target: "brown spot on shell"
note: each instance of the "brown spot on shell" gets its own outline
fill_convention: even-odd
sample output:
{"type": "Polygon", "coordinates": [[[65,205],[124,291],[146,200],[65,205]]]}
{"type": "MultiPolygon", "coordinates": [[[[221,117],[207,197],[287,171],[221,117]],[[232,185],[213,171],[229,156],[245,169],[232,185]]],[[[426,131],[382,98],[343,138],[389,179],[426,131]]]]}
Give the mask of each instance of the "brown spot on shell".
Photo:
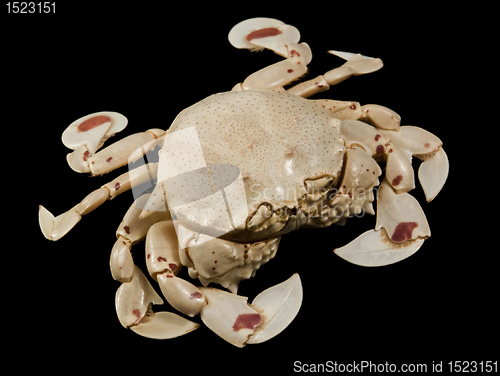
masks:
{"type": "Polygon", "coordinates": [[[419,226],[416,222],[402,222],[397,225],[391,238],[392,241],[398,243],[404,242],[405,240],[413,238],[412,237],[412,233],[415,228],[419,226]]]}
{"type": "Polygon", "coordinates": [[[247,35],[246,39],[250,42],[250,41],[254,39],[258,39],[278,35],[283,33],[278,29],[276,28],[264,28],[262,29],[256,30],[247,35]]]}
{"type": "Polygon", "coordinates": [[[137,317],[137,321],[136,319],[135,323],[138,324],[140,320],[142,317],[141,318],[141,313],[140,309],[135,309],[131,312],[137,317]]]}
{"type": "Polygon", "coordinates": [[[256,326],[257,326],[261,323],[262,319],[260,315],[256,313],[257,314],[242,314],[238,316],[233,326],[233,330],[236,332],[242,329],[247,329],[254,330],[256,326]]]}
{"type": "Polygon", "coordinates": [[[398,175],[397,177],[396,175],[396,179],[395,177],[392,182],[392,186],[398,186],[403,179],[403,176],[402,175],[398,175]]]}
{"type": "Polygon", "coordinates": [[[102,115],[100,116],[96,116],[91,118],[84,121],[79,125],[78,126],[78,132],[85,132],[103,124],[107,122],[111,122],[111,118],[107,116],[102,115]]]}
{"type": "Polygon", "coordinates": [[[191,300],[198,299],[200,299],[204,296],[199,292],[195,292],[191,294],[190,297],[191,300]]]}

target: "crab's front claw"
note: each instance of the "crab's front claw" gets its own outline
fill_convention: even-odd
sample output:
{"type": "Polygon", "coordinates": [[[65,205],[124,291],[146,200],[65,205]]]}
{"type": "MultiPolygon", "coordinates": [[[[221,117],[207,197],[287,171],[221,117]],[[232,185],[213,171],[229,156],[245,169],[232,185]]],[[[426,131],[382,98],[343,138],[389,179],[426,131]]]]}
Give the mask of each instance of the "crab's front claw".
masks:
{"type": "Polygon", "coordinates": [[[300,278],[298,274],[294,274],[291,278],[262,292],[253,300],[252,305],[256,310],[262,313],[262,322],[248,341],[247,344],[257,344],[269,340],[281,332],[291,323],[298,313],[302,302],[303,292],[300,278]]]}
{"type": "Polygon", "coordinates": [[[129,328],[138,334],[149,338],[160,339],[164,339],[173,338],[187,333],[197,328],[199,325],[172,313],[164,312],[154,313],[151,308],[151,304],[163,304],[163,301],[155,291],[139,268],[135,265],[133,275],[131,281],[127,283],[123,283],[117,291],[115,301],[117,313],[120,322],[125,328],[129,328]]]}
{"type": "Polygon", "coordinates": [[[208,304],[201,310],[201,318],[206,326],[222,338],[232,344],[238,347],[243,347],[246,343],[250,335],[254,333],[256,327],[261,324],[262,319],[261,315],[247,304],[247,298],[213,288],[204,287],[199,289],[205,297],[208,304]]]}
{"type": "Polygon", "coordinates": [[[430,229],[424,213],[417,200],[408,193],[403,193],[397,194],[385,179],[379,189],[377,201],[378,206],[377,215],[377,219],[375,229],[378,230],[384,227],[390,240],[395,243],[401,243],[407,240],[414,240],[418,238],[428,238],[431,234],[430,229]]]}
{"type": "Polygon", "coordinates": [[[375,229],[366,232],[345,246],[334,250],[337,255],[352,263],[363,266],[381,266],[391,264],[403,260],[416,252],[430,235],[430,229],[424,213],[416,199],[406,192],[397,194],[388,182],[384,180],[379,188],[378,199],[377,220],[375,229]]]}
{"type": "Polygon", "coordinates": [[[421,128],[413,126],[403,126],[396,132],[387,132],[391,139],[391,142],[395,143],[399,148],[409,156],[414,156],[423,161],[419,169],[418,176],[428,202],[435,198],[446,182],[449,170],[449,164],[447,156],[442,147],[442,142],[438,137],[427,131],[421,128]]]}
{"type": "Polygon", "coordinates": [[[302,300],[302,288],[299,276],[295,274],[288,280],[266,290],[257,296],[251,306],[247,302],[247,298],[212,288],[200,288],[208,303],[201,311],[201,318],[206,325],[223,339],[238,347],[242,347],[247,343],[252,344],[264,342],[278,334],[288,326],[295,317],[300,308],[302,300]]]}

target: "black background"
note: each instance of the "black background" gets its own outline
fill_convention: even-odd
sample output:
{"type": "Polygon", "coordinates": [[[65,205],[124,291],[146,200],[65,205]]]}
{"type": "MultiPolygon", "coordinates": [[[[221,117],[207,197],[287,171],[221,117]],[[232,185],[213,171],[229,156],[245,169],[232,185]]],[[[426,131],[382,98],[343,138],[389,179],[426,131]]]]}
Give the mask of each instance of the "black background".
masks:
{"type": "MultiPolygon", "coordinates": [[[[254,3],[240,4],[237,8],[215,3],[205,4],[155,5],[151,2],[105,5],[89,2],[57,2],[56,15],[6,15],[2,8],[2,108],[5,145],[4,159],[9,233],[17,240],[5,256],[4,330],[13,331],[11,351],[31,354],[31,361],[19,362],[19,368],[34,367],[39,370],[96,370],[140,366],[145,371],[221,371],[233,373],[262,370],[293,372],[293,362],[314,363],[355,360],[410,362],[452,359],[489,360],[498,355],[498,346],[490,345],[492,338],[498,338],[498,280],[493,256],[497,251],[492,234],[487,228],[472,230],[471,226],[489,211],[486,203],[489,190],[477,184],[463,157],[472,157],[475,151],[465,116],[485,102],[465,101],[463,87],[472,76],[462,53],[463,37],[460,17],[430,6],[364,6],[343,3],[299,9],[287,2],[275,10],[254,3]],[[323,230],[300,230],[283,237],[277,256],[252,279],[241,283],[239,294],[251,297],[299,272],[305,294],[300,314],[282,334],[267,343],[238,349],[219,338],[204,326],[186,336],[164,341],[148,340],[120,327],[114,310],[114,294],[120,284],[112,280],[109,270],[109,253],[115,241],[114,232],[133,199],[126,193],[87,216],[65,237],[57,242],[46,241],[38,228],[37,210],[40,203],[56,215],[66,211],[93,190],[125,171],[119,170],[97,179],[75,173],[66,165],[67,150],[60,140],[62,131],[75,119],[96,111],[117,111],[129,118],[129,125],[116,139],[151,128],[167,128],[179,111],[213,93],[226,91],[258,69],[282,59],[268,50],[258,54],[232,48],[226,35],[235,23],[256,16],[274,17],[297,27],[313,52],[308,79],[342,64],[342,60],[326,53],[328,49],[356,52],[383,59],[385,68],[375,73],[350,79],[315,97],[382,104],[401,114],[403,124],[424,127],[442,139],[450,161],[450,177],[445,187],[432,203],[426,203],[419,185],[413,193],[426,213],[432,233],[419,252],[400,263],[380,268],[357,267],[337,257],[332,250],[345,244],[376,224],[373,216],[349,220],[345,227],[334,226],[323,230]]],[[[143,263],[143,244],[133,248],[137,264],[143,263]]]]}

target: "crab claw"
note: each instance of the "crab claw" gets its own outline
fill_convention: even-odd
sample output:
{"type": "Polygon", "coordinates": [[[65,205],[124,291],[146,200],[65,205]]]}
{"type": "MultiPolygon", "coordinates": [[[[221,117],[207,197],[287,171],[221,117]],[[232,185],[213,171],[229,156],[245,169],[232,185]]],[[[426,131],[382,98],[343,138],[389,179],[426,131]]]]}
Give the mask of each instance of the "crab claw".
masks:
{"type": "Polygon", "coordinates": [[[213,288],[202,287],[200,290],[205,297],[208,304],[201,310],[201,318],[206,326],[222,338],[232,344],[238,347],[243,347],[254,332],[256,327],[261,324],[262,320],[261,315],[247,304],[247,298],[213,288]]]}
{"type": "Polygon", "coordinates": [[[300,33],[295,27],[285,24],[281,21],[270,18],[251,18],[243,21],[234,26],[229,33],[228,38],[230,42],[234,47],[242,49],[243,48],[257,50],[267,48],[284,57],[288,57],[288,53],[287,44],[296,43],[300,40],[300,33]]]}
{"type": "Polygon", "coordinates": [[[183,318],[180,316],[170,312],[157,312],[148,317],[148,321],[145,320],[140,324],[136,326],[132,326],[130,329],[141,336],[154,339],[168,339],[177,337],[188,333],[198,328],[199,325],[183,318]]]}
{"type": "Polygon", "coordinates": [[[426,238],[430,236],[430,229],[425,216],[417,200],[407,193],[397,193],[385,179],[380,186],[377,202],[378,206],[375,230],[371,230],[364,233],[345,246],[334,250],[337,255],[352,263],[363,266],[381,266],[391,264],[403,260],[416,252],[421,246],[426,238]]]}
{"type": "Polygon", "coordinates": [[[108,138],[118,132],[122,131],[126,126],[128,122],[127,117],[115,112],[98,112],[83,117],[70,124],[63,133],[62,137],[62,141],[65,146],[75,151],[67,155],[67,160],[70,167],[77,172],[90,172],[90,168],[87,161],[104,143],[108,138]]]}
{"type": "Polygon", "coordinates": [[[397,194],[385,179],[381,185],[378,194],[377,203],[378,207],[377,214],[377,219],[375,229],[378,230],[384,227],[390,240],[396,243],[401,243],[407,240],[413,240],[419,238],[428,238],[431,234],[430,229],[424,213],[417,200],[408,193],[401,193],[397,194]]]}
{"type": "Polygon", "coordinates": [[[247,302],[247,298],[212,288],[200,288],[208,303],[201,311],[201,317],[204,323],[213,331],[225,340],[238,347],[242,347],[246,344],[254,344],[263,342],[275,336],[285,329],[296,316],[300,308],[302,300],[302,287],[298,274],[294,274],[290,279],[266,290],[257,296],[250,306],[247,302]]]}
{"type": "Polygon", "coordinates": [[[398,245],[389,240],[384,230],[369,230],[358,237],[348,244],[340,248],[333,250],[336,254],[347,261],[360,266],[384,266],[398,262],[412,255],[420,248],[425,239],[417,239],[406,244],[398,245]]]}
{"type": "Polygon", "coordinates": [[[300,278],[298,274],[294,274],[291,278],[260,293],[252,302],[253,307],[262,314],[262,322],[255,332],[247,342],[249,344],[257,344],[271,339],[285,329],[293,320],[299,311],[302,301],[303,292],[300,278]]]}
{"type": "Polygon", "coordinates": [[[139,268],[135,265],[133,275],[131,281],[127,283],[123,283],[117,291],[115,301],[117,313],[120,322],[125,328],[129,328],[138,334],[149,338],[160,339],[164,339],[173,338],[187,333],[200,326],[172,313],[166,312],[162,312],[155,314],[151,309],[151,303],[156,304],[163,304],[163,301],[155,291],[139,268]]]}
{"type": "Polygon", "coordinates": [[[448,158],[442,147],[442,142],[438,137],[427,131],[421,128],[413,126],[403,126],[396,132],[387,132],[393,143],[409,156],[414,156],[424,161],[419,168],[418,176],[427,200],[429,203],[439,192],[447,179],[449,168],[448,158]]]}

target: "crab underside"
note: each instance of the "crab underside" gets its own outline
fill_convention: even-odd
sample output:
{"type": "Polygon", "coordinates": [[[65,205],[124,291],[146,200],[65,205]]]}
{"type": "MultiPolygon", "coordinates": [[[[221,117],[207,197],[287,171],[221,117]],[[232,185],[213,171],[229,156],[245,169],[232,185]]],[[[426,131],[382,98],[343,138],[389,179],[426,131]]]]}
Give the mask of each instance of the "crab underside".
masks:
{"type": "Polygon", "coordinates": [[[408,192],[415,187],[411,157],[422,159],[418,174],[428,202],[436,196],[447,179],[448,161],[439,138],[421,128],[401,125],[399,114],[382,106],[339,101],[305,99],[353,76],[374,72],[383,66],[380,59],[338,51],[328,51],[347,60],[343,65],[311,80],[283,89],[306,73],[312,54],[306,43],[299,43],[300,34],[294,27],[270,18],[255,18],[238,23],[229,33],[229,41],[234,47],[255,50],[267,48],[283,56],[284,60],[256,72],[228,92],[215,94],[182,111],[167,131],[155,129],[131,135],[97,152],[109,137],[125,128],[128,119],[116,112],[99,112],[82,117],[68,126],[62,137],[63,143],[74,151],[66,156],[72,170],[99,175],[128,164],[139,165],[93,192],[67,212],[55,217],[41,205],[39,209],[40,228],[48,240],[59,240],[84,216],[103,203],[130,189],[137,198],[127,212],[116,233],[117,239],[111,252],[110,265],[113,278],[122,283],[116,294],[116,308],[121,325],[145,337],[164,339],[182,335],[197,328],[198,324],[171,312],[153,312],[152,306],[164,303],[130,255],[132,246],[145,238],[146,262],[150,277],[159,284],[162,294],[171,306],[187,316],[201,315],[202,321],[219,336],[236,346],[264,342],[284,330],[298,313],[302,300],[302,288],[298,274],[262,292],[249,304],[246,297],[237,295],[239,282],[255,275],[258,269],[276,255],[281,236],[300,227],[327,227],[333,224],[343,225],[348,218],[365,213],[373,214],[374,187],[378,187],[376,227],[333,252],[351,263],[366,266],[380,266],[395,263],[415,253],[430,235],[430,229],[420,205],[408,192]],[[158,163],[139,163],[145,153],[159,147],[158,163]],[[200,281],[200,287],[177,276],[183,266],[188,268],[189,276],[200,281]],[[155,181],[152,192],[136,196],[137,187],[155,181]],[[219,284],[231,292],[213,288],[209,284],[219,284]],[[385,163],[384,176],[377,162],[385,163]]]}

